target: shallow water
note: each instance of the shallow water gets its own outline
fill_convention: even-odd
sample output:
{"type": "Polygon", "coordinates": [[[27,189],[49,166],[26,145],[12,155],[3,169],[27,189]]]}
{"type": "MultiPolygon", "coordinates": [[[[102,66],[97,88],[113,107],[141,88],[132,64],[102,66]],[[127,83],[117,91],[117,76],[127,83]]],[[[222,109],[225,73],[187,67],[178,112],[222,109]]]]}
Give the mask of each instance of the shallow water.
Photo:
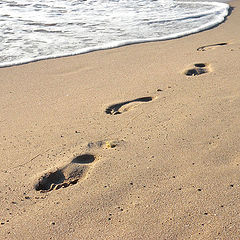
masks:
{"type": "Polygon", "coordinates": [[[0,3],[0,66],[6,66],[24,63],[41,59],[70,55],[120,46],[128,44],[143,42],[169,39],[183,36],[210,28],[222,22],[228,13],[228,4],[211,2],[185,2],[169,0],[137,0],[133,1],[125,0],[51,0],[2,0],[0,3]]]}

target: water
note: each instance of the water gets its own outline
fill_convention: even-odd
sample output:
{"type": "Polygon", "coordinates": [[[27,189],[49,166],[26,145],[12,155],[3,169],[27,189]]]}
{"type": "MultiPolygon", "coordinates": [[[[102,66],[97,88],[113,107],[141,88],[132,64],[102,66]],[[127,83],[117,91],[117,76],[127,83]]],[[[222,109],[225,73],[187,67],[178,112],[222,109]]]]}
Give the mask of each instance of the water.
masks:
{"type": "Polygon", "coordinates": [[[71,55],[120,46],[135,43],[169,39],[183,36],[210,28],[222,22],[227,14],[229,5],[225,3],[207,2],[183,2],[171,0],[13,0],[1,0],[0,5],[0,67],[24,63],[49,58],[71,55]]]}

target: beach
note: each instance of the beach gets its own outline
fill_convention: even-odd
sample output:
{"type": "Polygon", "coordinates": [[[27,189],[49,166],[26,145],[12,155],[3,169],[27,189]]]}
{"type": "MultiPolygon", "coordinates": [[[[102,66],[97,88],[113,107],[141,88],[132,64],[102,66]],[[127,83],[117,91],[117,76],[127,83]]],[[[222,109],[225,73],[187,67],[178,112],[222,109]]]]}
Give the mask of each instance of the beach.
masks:
{"type": "Polygon", "coordinates": [[[46,60],[0,69],[1,94],[0,99],[0,153],[1,159],[0,190],[1,196],[0,239],[177,239],[240,239],[240,126],[239,122],[240,86],[240,55],[239,24],[240,18],[239,1],[231,1],[232,10],[224,23],[212,29],[177,39],[133,45],[68,57],[46,60]]]}

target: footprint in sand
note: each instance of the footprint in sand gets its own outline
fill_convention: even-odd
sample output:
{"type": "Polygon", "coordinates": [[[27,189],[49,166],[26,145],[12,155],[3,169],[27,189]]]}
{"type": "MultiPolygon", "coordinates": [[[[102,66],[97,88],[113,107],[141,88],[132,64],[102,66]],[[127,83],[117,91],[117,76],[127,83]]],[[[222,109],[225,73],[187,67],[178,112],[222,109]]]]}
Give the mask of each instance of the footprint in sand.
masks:
{"type": "Polygon", "coordinates": [[[187,76],[195,76],[200,75],[206,73],[210,71],[210,65],[205,63],[197,63],[195,64],[194,64],[193,68],[188,69],[184,71],[184,74],[187,76]]]}
{"type": "Polygon", "coordinates": [[[79,180],[84,178],[84,177],[88,171],[91,165],[91,163],[95,161],[95,156],[90,154],[85,154],[76,157],[68,164],[63,167],[58,169],[55,171],[46,173],[45,175],[40,178],[35,186],[35,190],[37,191],[46,192],[62,188],[62,187],[65,188],[71,185],[72,185],[76,184],[79,180]]]}
{"type": "Polygon", "coordinates": [[[224,42],[222,43],[221,43],[209,45],[204,46],[197,48],[197,51],[204,51],[214,49],[217,47],[222,46],[228,45],[228,43],[224,42]]]}
{"type": "Polygon", "coordinates": [[[141,103],[149,102],[153,100],[155,98],[151,97],[141,97],[143,98],[139,98],[132,100],[123,102],[115,104],[109,106],[105,111],[106,114],[114,115],[121,114],[135,107],[141,103]]]}

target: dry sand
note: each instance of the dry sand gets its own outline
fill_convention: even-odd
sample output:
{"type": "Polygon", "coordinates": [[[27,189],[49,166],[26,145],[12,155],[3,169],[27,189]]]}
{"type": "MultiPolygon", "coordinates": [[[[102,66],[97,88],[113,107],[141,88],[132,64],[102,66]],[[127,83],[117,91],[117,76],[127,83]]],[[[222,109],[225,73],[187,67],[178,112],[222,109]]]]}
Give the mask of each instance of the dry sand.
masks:
{"type": "Polygon", "coordinates": [[[0,239],[168,239],[240,239],[240,61],[239,1],[231,2],[234,9],[226,22],[213,29],[179,39],[129,46],[71,57],[50,60],[0,69],[1,94],[0,99],[0,154],[1,158],[0,175],[1,212],[0,217],[0,239]],[[185,73],[200,75],[186,76],[185,73]]]}

